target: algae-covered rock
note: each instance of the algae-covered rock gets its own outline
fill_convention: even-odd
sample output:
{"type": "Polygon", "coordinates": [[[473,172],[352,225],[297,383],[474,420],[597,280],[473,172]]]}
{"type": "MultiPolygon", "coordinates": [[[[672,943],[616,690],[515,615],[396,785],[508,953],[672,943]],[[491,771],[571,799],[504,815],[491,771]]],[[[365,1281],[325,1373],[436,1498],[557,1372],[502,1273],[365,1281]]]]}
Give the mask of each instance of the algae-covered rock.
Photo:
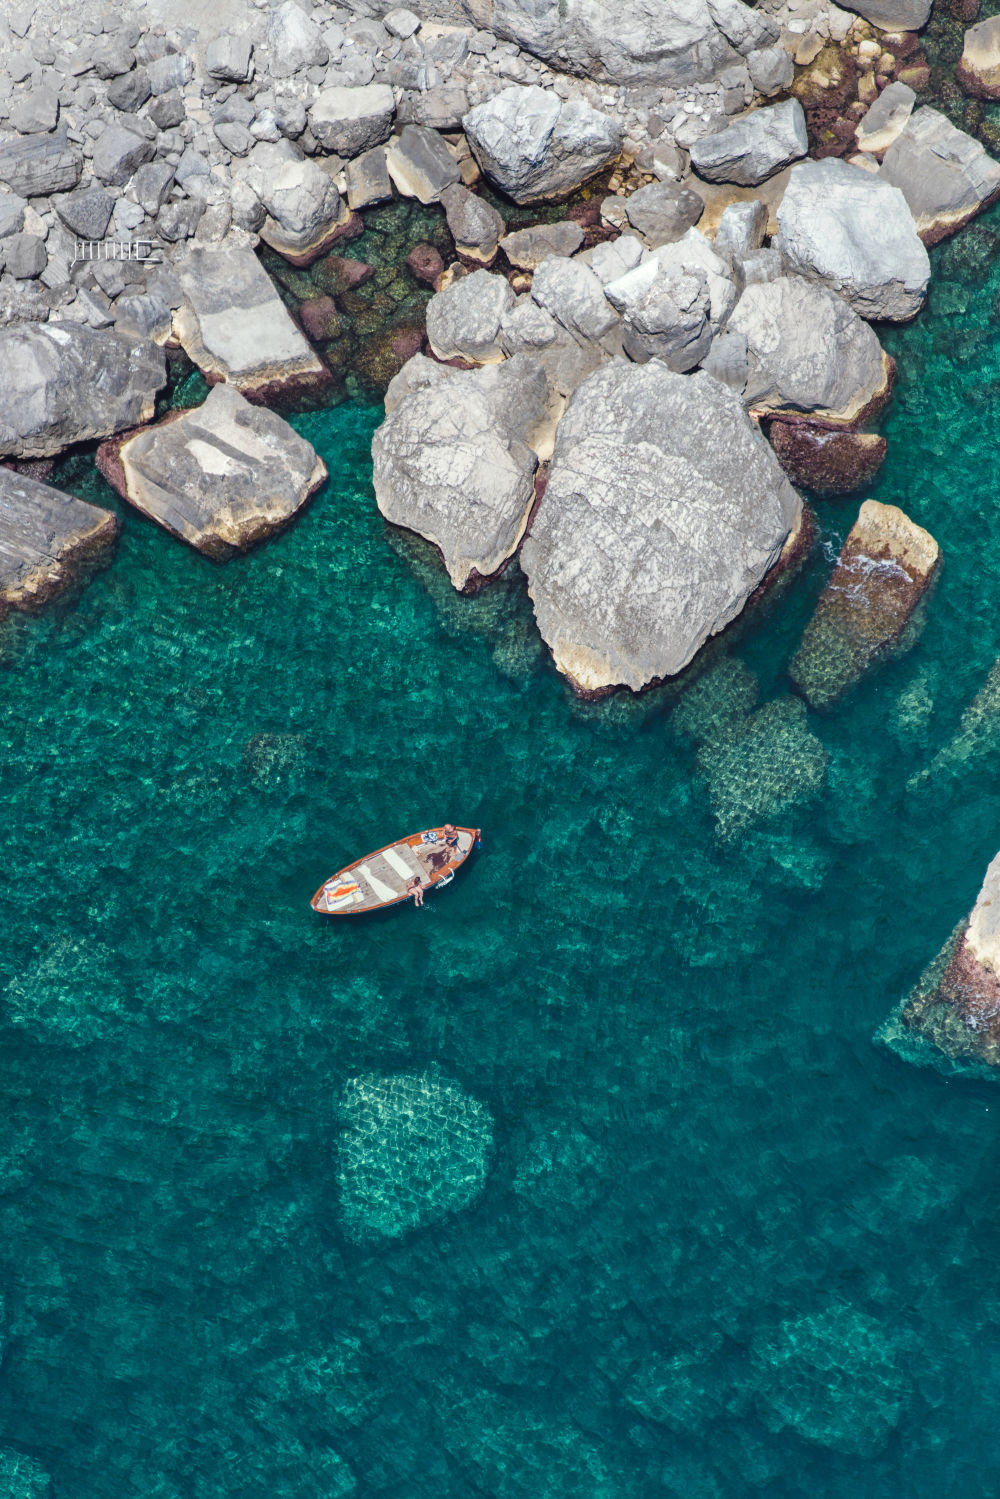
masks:
{"type": "Polygon", "coordinates": [[[752,1353],[758,1381],[758,1396],[764,1421],[776,1431],[787,1425],[810,1441],[850,1455],[869,1458],[883,1448],[901,1416],[906,1396],[906,1381],[893,1348],[879,1324],[848,1304],[830,1310],[784,1321],[775,1330],[761,1333],[753,1340],[752,1353]]]}
{"type": "Polygon", "coordinates": [[[0,1496],[4,1499],[50,1499],[50,1476],[36,1459],[10,1448],[0,1448],[0,1496]]]}
{"type": "Polygon", "coordinates": [[[792,680],[813,707],[829,706],[891,647],[898,645],[938,566],[940,551],[932,536],[914,523],[898,508],[866,500],[846,540],[831,579],[824,590],[789,668],[792,680]]]}
{"type": "Polygon", "coordinates": [[[719,835],[725,841],[739,836],[746,830],[816,796],[824,784],[828,759],[826,748],[810,730],[805,705],[790,696],[767,703],[744,720],[736,716],[720,722],[718,730],[698,750],[697,763],[706,780],[719,835]]]}
{"type": "Polygon", "coordinates": [[[671,722],[677,732],[697,742],[729,736],[732,729],[746,720],[756,705],[759,694],[759,682],[739,658],[726,656],[687,686],[674,711],[671,722]]]}
{"type": "Polygon", "coordinates": [[[808,488],[825,497],[852,493],[870,486],[884,461],[888,446],[885,438],[878,434],[847,430],[827,430],[806,422],[778,421],[771,422],[768,436],[783,468],[794,486],[808,488]]]}
{"type": "Polygon", "coordinates": [[[488,1107],[445,1076],[429,1072],[391,1075],[367,1074],[350,1079],[341,1092],[339,1110],[343,1128],[339,1143],[337,1177],[345,1232],[358,1241],[397,1236],[467,1206],[481,1192],[488,1174],[494,1127],[488,1107]]]}
{"type": "Polygon", "coordinates": [[[67,935],[58,937],[2,991],[2,1009],[8,1020],[40,1042],[81,1047],[105,1038],[114,1027],[124,1008],[124,997],[115,955],[99,941],[78,939],[67,935]]]}
{"type": "Polygon", "coordinates": [[[994,754],[1000,745],[1000,659],[991,669],[982,687],[963,712],[958,731],[949,742],[938,751],[928,767],[910,779],[909,786],[914,786],[927,779],[949,772],[969,769],[986,756],[994,754]]]}

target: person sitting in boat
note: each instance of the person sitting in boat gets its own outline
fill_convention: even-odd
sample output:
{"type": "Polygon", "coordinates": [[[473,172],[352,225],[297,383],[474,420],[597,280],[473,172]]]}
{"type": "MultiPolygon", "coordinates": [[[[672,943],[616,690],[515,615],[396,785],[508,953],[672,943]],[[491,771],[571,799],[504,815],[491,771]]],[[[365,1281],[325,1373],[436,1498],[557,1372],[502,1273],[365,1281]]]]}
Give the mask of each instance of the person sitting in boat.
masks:
{"type": "Polygon", "coordinates": [[[413,896],[415,907],[421,907],[424,903],[424,895],[422,882],[419,876],[415,875],[407,882],[405,893],[407,897],[413,896]]]}
{"type": "Polygon", "coordinates": [[[450,859],[457,859],[459,851],[459,836],[455,825],[449,823],[444,826],[443,832],[444,834],[444,846],[448,850],[450,859]]]}

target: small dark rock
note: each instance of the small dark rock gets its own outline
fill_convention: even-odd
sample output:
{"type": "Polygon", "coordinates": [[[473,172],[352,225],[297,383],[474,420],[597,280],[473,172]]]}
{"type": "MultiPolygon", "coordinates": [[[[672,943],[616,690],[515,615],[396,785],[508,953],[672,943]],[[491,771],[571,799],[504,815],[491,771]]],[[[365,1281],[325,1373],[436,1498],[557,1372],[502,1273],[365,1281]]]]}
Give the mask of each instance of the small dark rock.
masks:
{"type": "Polygon", "coordinates": [[[177,91],[170,91],[153,100],[148,109],[149,117],[159,130],[169,130],[181,125],[186,117],[182,96],[177,91]]]}
{"type": "Polygon", "coordinates": [[[118,109],[130,113],[135,113],[151,97],[151,89],[148,74],[145,69],[137,68],[116,78],[109,84],[107,92],[108,102],[118,109]]]}
{"type": "Polygon", "coordinates": [[[341,333],[341,321],[334,301],[331,296],[325,295],[318,297],[311,297],[302,302],[299,307],[299,318],[304,331],[312,341],[322,343],[336,338],[341,333]]]}
{"type": "Polygon", "coordinates": [[[439,251],[431,245],[425,242],[415,246],[407,256],[406,263],[410,271],[419,281],[432,286],[444,270],[444,261],[439,251]]]}
{"type": "Polygon", "coordinates": [[[775,421],[770,424],[769,438],[782,467],[794,485],[808,488],[818,495],[831,496],[849,494],[866,487],[871,483],[885,459],[887,448],[886,439],[880,435],[850,431],[829,431],[809,424],[775,421]]]}

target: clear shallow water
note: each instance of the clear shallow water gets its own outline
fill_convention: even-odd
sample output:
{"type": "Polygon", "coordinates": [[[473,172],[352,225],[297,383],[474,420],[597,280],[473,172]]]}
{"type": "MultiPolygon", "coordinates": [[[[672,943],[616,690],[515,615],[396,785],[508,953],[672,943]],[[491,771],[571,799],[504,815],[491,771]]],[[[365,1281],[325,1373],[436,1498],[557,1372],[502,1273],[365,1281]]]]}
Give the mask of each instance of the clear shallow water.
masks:
{"type": "MultiPolygon", "coordinates": [[[[784,671],[857,502],[821,505],[822,542],[794,589],[725,638],[687,689],[581,707],[544,659],[516,576],[475,601],[456,598],[421,549],[384,530],[369,490],[368,443],[379,412],[347,404],[296,421],[325,454],[333,479],[298,525],[251,557],[218,568],[128,512],[117,560],[73,605],[8,625],[2,639],[4,860],[2,865],[0,1283],[6,1302],[0,1442],[43,1463],[57,1499],[489,1495],[513,1499],[994,1494],[1000,1331],[996,1260],[1000,1094],[989,1081],[911,1065],[872,1037],[969,906],[1000,839],[999,722],[989,699],[952,744],[1000,649],[1000,527],[993,452],[1000,397],[993,314],[1000,273],[941,250],[929,313],[887,339],[901,363],[887,466],[874,491],[932,529],[946,557],[918,645],[822,718],[790,698],[784,671]],[[485,828],[483,854],[424,909],[350,925],[314,917],[307,900],[322,878],[359,851],[444,816],[485,828]]],[[[113,505],[87,459],[69,459],[52,478],[113,505]]]]}

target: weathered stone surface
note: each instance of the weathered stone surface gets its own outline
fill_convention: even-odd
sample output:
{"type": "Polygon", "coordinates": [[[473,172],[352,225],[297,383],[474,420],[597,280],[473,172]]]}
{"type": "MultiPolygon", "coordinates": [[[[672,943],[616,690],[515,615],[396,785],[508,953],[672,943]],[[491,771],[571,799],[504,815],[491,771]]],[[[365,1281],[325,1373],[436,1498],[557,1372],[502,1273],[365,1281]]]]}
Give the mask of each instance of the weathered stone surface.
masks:
{"type": "Polygon", "coordinates": [[[796,487],[804,487],[823,497],[839,496],[867,488],[874,479],[886,456],[887,442],[881,435],[856,431],[823,429],[806,422],[772,421],[767,435],[786,474],[796,487]]]}
{"type": "Polygon", "coordinates": [[[34,233],[22,233],[7,237],[0,248],[0,260],[5,271],[16,279],[33,279],[39,276],[46,266],[47,258],[44,241],[34,233]]]}
{"type": "Polygon", "coordinates": [[[534,478],[538,459],[530,444],[534,426],[543,420],[547,403],[547,384],[543,368],[526,354],[478,371],[457,371],[417,356],[409,362],[389,387],[386,397],[387,417],[373,439],[374,484],[379,509],[388,520],[417,532],[440,549],[452,583],[458,590],[474,588],[481,579],[497,574],[515,552],[523,536],[535,497],[534,478]]]}
{"type": "Polygon", "coordinates": [[[139,166],[151,160],[155,153],[154,144],[145,137],[118,125],[107,125],[95,142],[92,165],[95,176],[108,186],[124,186],[139,166]]]}
{"type": "Polygon", "coordinates": [[[383,84],[371,84],[359,87],[336,86],[324,89],[309,109],[309,122],[313,135],[324,149],[346,158],[351,158],[382,144],[390,137],[395,106],[392,89],[383,84]]]}
{"type": "Polygon", "coordinates": [[[10,122],[14,129],[23,134],[45,133],[55,129],[59,116],[59,96],[52,88],[41,85],[18,97],[10,108],[10,122]]]}
{"type": "Polygon", "coordinates": [[[416,198],[422,203],[427,204],[438,201],[445,189],[459,183],[461,176],[458,165],[441,136],[435,131],[426,127],[408,124],[386,149],[386,161],[389,174],[397,189],[403,196],[416,198]]]}
{"type": "Polygon", "coordinates": [[[729,182],[744,186],[755,186],[807,154],[809,145],[803,108],[798,99],[789,99],[775,105],[757,109],[718,132],[695,141],[690,148],[692,166],[700,176],[711,182],[729,182]]]}
{"type": "Polygon", "coordinates": [[[909,996],[902,1009],[902,1021],[954,1060],[977,1060],[994,1067],[1000,1066],[1000,853],[989,866],[975,906],[967,921],[955,932],[909,996]]]}
{"type": "Polygon", "coordinates": [[[166,384],[165,355],[154,345],[74,323],[51,322],[45,325],[19,324],[0,329],[0,368],[5,372],[0,387],[0,456],[31,458],[52,456],[75,443],[109,435],[149,420],[154,411],[156,394],[166,384]]]}
{"type": "Polygon", "coordinates": [[[456,250],[461,257],[487,265],[493,261],[506,226],[502,217],[489,203],[460,184],[454,184],[444,189],[440,195],[456,250]]]}
{"type": "Polygon", "coordinates": [[[97,465],[123,498],[167,530],[214,559],[223,560],[245,550],[286,525],[326,479],[327,469],[311,445],[274,412],[251,404],[232,386],[217,384],[201,407],[176,413],[135,434],[102,444],[97,465]]]}
{"type": "Polygon", "coordinates": [[[412,123],[443,131],[457,131],[461,129],[462,120],[469,109],[469,97],[465,87],[449,84],[407,92],[400,101],[397,112],[397,123],[402,124],[412,123]]]}
{"type": "Polygon", "coordinates": [[[903,193],[889,182],[835,158],[795,165],[779,208],[777,245],[787,268],[811,280],[824,281],[841,294],[863,318],[902,321],[909,319],[923,306],[931,268],[903,193]]]}
{"type": "Polygon", "coordinates": [[[175,331],[189,357],[211,379],[221,379],[234,386],[250,399],[266,403],[272,397],[325,387],[331,379],[327,370],[292,320],[262,265],[250,249],[225,246],[217,247],[193,246],[174,263],[185,300],[174,317],[175,331]]]}
{"type": "Polygon", "coordinates": [[[705,272],[664,265],[650,259],[603,288],[607,299],[623,316],[623,348],[632,360],[641,363],[656,358],[674,371],[682,373],[694,369],[708,353],[712,340],[709,289],[705,272]]]}
{"type": "Polygon", "coordinates": [[[657,246],[675,241],[700,220],[704,211],[704,201],[698,193],[692,189],[667,182],[655,182],[640,188],[625,201],[625,211],[629,223],[650,245],[657,246]]]}
{"type": "Polygon", "coordinates": [[[599,343],[610,353],[621,352],[621,324],[615,308],[608,300],[601,282],[592,269],[579,260],[550,255],[536,271],[532,281],[531,296],[536,303],[547,310],[563,327],[582,343],[599,343]]]}
{"type": "Polygon", "coordinates": [[[191,80],[194,71],[192,60],[184,53],[172,52],[150,61],[146,67],[151,93],[155,96],[160,96],[181,88],[191,80]]]}
{"type": "Polygon", "coordinates": [[[735,257],[741,260],[761,249],[767,231],[768,211],[764,203],[757,199],[730,204],[723,210],[712,246],[716,254],[731,261],[735,257]]]}
{"type": "Polygon", "coordinates": [[[584,233],[580,225],[568,219],[554,223],[533,225],[505,236],[501,242],[501,247],[512,267],[534,271],[550,256],[572,257],[583,243],[584,233]]]}
{"type": "Polygon", "coordinates": [[[254,71],[252,42],[248,37],[224,32],[212,41],[206,50],[206,69],[210,76],[222,81],[247,82],[252,78],[254,71]]]}
{"type": "Polygon", "coordinates": [[[136,62],[135,54],[123,35],[105,35],[93,49],[92,60],[95,72],[100,79],[109,80],[124,74],[134,67],[136,62]]]}
{"type": "Polygon", "coordinates": [[[329,49],[316,23],[292,0],[286,0],[272,11],[268,23],[267,39],[269,72],[276,78],[288,77],[305,68],[325,65],[329,60],[329,49]]]}
{"type": "Polygon", "coordinates": [[[32,198],[70,190],[78,184],[82,169],[82,157],[60,128],[57,132],[11,139],[0,144],[0,183],[23,198],[32,198]]]}
{"type": "Polygon", "coordinates": [[[612,360],[578,387],[560,422],[546,490],[521,557],[540,630],[559,668],[582,691],[597,693],[621,683],[637,690],[683,669],[706,639],[735,617],[779,554],[802,506],[767,444],[755,430],[737,396],[703,372],[681,377],[657,362],[639,366],[612,360]]]}
{"type": "Polygon", "coordinates": [[[932,0],[856,0],[850,7],[883,31],[920,31],[926,23],[931,12],[932,0]]]}
{"type": "Polygon", "coordinates": [[[614,240],[600,242],[589,251],[580,256],[591,268],[605,286],[635,268],[643,258],[643,244],[634,234],[624,233],[614,240]]]}
{"type": "Polygon", "coordinates": [[[747,55],[746,61],[752,84],[755,90],[766,97],[770,97],[786,89],[791,85],[794,75],[794,68],[791,56],[782,46],[770,46],[752,50],[747,55]]]}
{"type": "Polygon", "coordinates": [[[856,127],[855,138],[859,150],[881,156],[899,135],[909,121],[916,97],[915,92],[904,83],[896,81],[888,85],[871,105],[856,127]]]}
{"type": "Polygon", "coordinates": [[[643,260],[652,260],[665,268],[676,267],[689,271],[697,271],[705,276],[709,292],[712,329],[717,332],[724,328],[737,301],[742,284],[742,275],[738,264],[734,266],[716,253],[712,245],[698,229],[691,228],[679,239],[646,253],[643,260]]]}
{"type": "MultiPolygon", "coordinates": [[[[552,391],[562,398],[567,398],[583,380],[612,355],[599,341],[581,341],[529,296],[525,294],[504,316],[501,327],[501,346],[507,356],[524,353],[538,360],[544,369],[552,391]]],[[[543,459],[550,456],[547,445],[544,450],[536,445],[536,450],[543,459]]]]}
{"type": "Polygon", "coordinates": [[[114,514],[0,465],[0,619],[13,608],[34,609],[73,583],[82,569],[87,571],[110,553],[120,528],[114,514]]]}
{"type": "Polygon", "coordinates": [[[820,417],[825,421],[848,426],[874,415],[889,395],[893,367],[872,329],[829,287],[785,275],[772,282],[746,288],[728,324],[747,339],[748,369],[745,399],[750,410],[759,415],[770,412],[793,411],[820,417]]]}
{"type": "Polygon", "coordinates": [[[260,232],[265,242],[295,265],[306,266],[316,259],[336,239],[338,231],[347,223],[350,213],[330,175],[312,159],[300,156],[296,148],[286,142],[278,145],[263,143],[256,147],[243,172],[244,178],[269,214],[260,232]]]}
{"type": "Polygon", "coordinates": [[[137,68],[111,81],[107,91],[107,101],[115,108],[127,113],[136,113],[151,98],[152,90],[148,72],[145,68],[137,68]]]}
{"type": "Polygon", "coordinates": [[[617,156],[622,146],[621,126],[580,99],[563,103],[553,92],[537,87],[512,87],[470,110],[462,122],[471,148],[485,175],[518,203],[567,195],[617,156]]]}
{"type": "Polygon", "coordinates": [[[834,572],[820,599],[789,668],[794,683],[813,707],[831,706],[888,648],[898,645],[918,603],[935,573],[941,555],[934,539],[896,507],[866,499],[843,547],[834,572]]]}
{"type": "Polygon", "coordinates": [[[926,107],[917,110],[886,152],[880,176],[900,190],[908,204],[922,242],[932,246],[956,231],[1000,196],[1000,165],[987,154],[980,142],[956,127],[939,111],[926,107]]]}
{"type": "Polygon", "coordinates": [[[53,205],[60,219],[73,234],[84,240],[91,241],[101,240],[106,233],[114,206],[114,199],[99,186],[91,186],[66,195],[53,198],[53,205]]]}
{"type": "Polygon", "coordinates": [[[348,163],[346,169],[347,199],[349,208],[354,212],[392,199],[392,184],[388,173],[385,151],[381,146],[365,152],[348,163]]]}
{"type": "Polygon", "coordinates": [[[990,99],[1000,98],[1000,16],[990,16],[967,29],[964,36],[963,52],[956,69],[956,79],[965,91],[979,98],[990,99]]]}
{"type": "Polygon", "coordinates": [[[25,199],[14,193],[0,192],[0,241],[12,234],[20,233],[24,227],[25,211],[28,205],[25,199]]]}
{"type": "Polygon", "coordinates": [[[457,358],[483,364],[497,362],[502,358],[500,346],[500,324],[505,313],[514,304],[515,294],[504,277],[482,270],[460,279],[433,297],[427,307],[426,322],[428,340],[435,355],[442,360],[457,358]]]}

